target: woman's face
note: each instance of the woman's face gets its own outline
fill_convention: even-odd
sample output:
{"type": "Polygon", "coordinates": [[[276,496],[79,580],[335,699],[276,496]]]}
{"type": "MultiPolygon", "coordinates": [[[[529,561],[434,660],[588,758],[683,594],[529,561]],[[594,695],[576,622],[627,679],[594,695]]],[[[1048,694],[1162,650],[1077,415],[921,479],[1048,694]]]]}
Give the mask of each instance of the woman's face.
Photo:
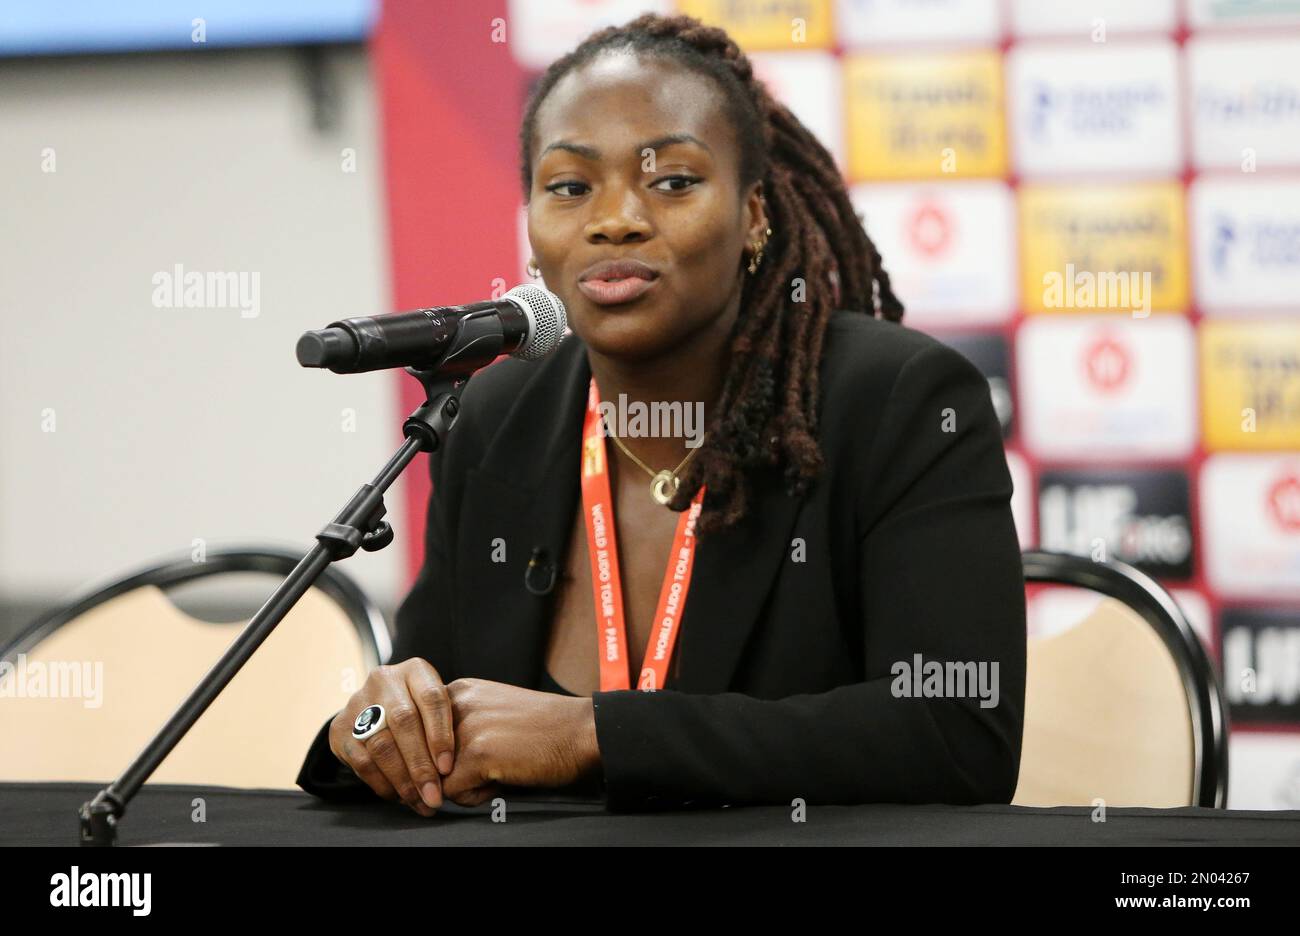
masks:
{"type": "Polygon", "coordinates": [[[592,350],[609,357],[641,361],[670,352],[706,328],[729,330],[738,311],[746,244],[758,241],[767,222],[757,182],[742,194],[737,182],[739,151],[722,108],[722,93],[704,76],[627,54],[608,54],[568,74],[552,90],[538,111],[534,138],[532,187],[528,209],[528,236],[546,285],[565,302],[571,328],[592,350]],[[578,283],[591,266],[604,260],[639,260],[657,273],[648,284],[578,283]],[[628,291],[640,292],[635,298],[622,299],[628,291]]]}

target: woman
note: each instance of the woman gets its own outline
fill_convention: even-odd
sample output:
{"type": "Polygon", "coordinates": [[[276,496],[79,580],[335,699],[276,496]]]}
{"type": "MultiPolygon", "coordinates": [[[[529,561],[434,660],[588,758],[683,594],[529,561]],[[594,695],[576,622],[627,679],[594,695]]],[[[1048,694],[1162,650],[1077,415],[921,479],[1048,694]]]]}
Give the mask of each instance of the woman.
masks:
{"type": "Polygon", "coordinates": [[[1009,504],[1011,484],[986,380],[957,352],[898,324],[903,312],[826,149],[753,77],[749,62],[725,33],[686,17],[649,16],[596,33],[546,72],[530,99],[520,138],[533,270],[566,302],[572,333],[547,360],[498,362],[470,379],[450,442],[430,459],[433,478],[424,568],[398,614],[396,652],[319,733],[298,780],[322,797],[396,799],[428,817],[446,800],[477,805],[504,788],[601,784],[611,810],[728,803],[1009,802],[1016,786],[1022,727],[1025,645],[1023,579],[1009,504]],[[704,437],[623,433],[601,404],[634,410],[654,402],[703,413],[704,437]]]}

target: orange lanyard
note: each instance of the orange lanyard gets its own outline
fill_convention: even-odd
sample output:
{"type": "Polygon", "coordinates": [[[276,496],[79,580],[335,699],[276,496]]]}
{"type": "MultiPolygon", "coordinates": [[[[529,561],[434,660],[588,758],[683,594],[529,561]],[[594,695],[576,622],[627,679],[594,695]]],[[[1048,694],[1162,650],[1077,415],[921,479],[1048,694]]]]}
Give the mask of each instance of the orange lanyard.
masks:
{"type": "MultiPolygon", "coordinates": [[[[626,633],[613,511],[598,393],[594,377],[590,384],[583,438],[581,485],[587,533],[597,631],[601,691],[630,689],[626,633]]],[[[695,527],[706,491],[702,485],[687,511],[681,511],[657,607],[656,622],[649,639],[638,681],[638,689],[652,691],[664,686],[689,588],[696,546],[695,527]]]]}

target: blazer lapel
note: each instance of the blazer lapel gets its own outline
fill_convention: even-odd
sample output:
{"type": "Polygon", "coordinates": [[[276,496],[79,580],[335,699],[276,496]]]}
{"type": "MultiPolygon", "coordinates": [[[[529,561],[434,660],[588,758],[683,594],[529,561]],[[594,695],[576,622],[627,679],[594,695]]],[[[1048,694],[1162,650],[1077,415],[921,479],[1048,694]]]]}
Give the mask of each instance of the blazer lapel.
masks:
{"type": "Polygon", "coordinates": [[[464,674],[523,686],[533,686],[543,664],[549,622],[550,596],[531,593],[524,583],[529,561],[539,548],[558,573],[577,503],[581,426],[590,374],[584,345],[571,334],[523,387],[514,406],[496,430],[479,466],[467,472],[458,535],[461,558],[457,571],[460,598],[457,631],[459,668],[464,674]],[[490,562],[492,543],[499,538],[506,551],[504,564],[490,562]]]}
{"type": "Polygon", "coordinates": [[[788,497],[778,479],[766,477],[754,485],[746,518],[729,529],[701,538],[698,547],[677,650],[680,657],[676,681],[670,680],[666,688],[704,694],[728,692],[745,647],[784,562],[789,560],[792,530],[802,498],[788,497]]]}
{"type": "MultiPolygon", "coordinates": [[[[590,372],[584,343],[570,334],[527,384],[495,433],[479,466],[467,472],[459,529],[457,653],[461,674],[527,686],[534,685],[543,664],[553,602],[548,595],[535,595],[524,585],[528,562],[538,548],[559,574],[579,500],[580,443],[590,372]],[[497,537],[506,545],[506,562],[492,564],[488,557],[497,537]]],[[[665,688],[697,693],[727,692],[747,642],[791,546],[791,533],[801,500],[787,496],[778,477],[765,476],[754,481],[748,517],[731,529],[700,538],[677,649],[678,663],[665,688]]]]}

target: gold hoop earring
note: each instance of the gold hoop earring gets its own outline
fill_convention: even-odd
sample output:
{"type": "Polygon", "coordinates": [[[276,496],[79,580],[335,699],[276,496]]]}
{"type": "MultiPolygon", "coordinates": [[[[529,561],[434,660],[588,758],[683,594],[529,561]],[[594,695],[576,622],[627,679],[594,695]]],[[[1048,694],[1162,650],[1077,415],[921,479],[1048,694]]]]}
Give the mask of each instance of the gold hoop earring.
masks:
{"type": "Polygon", "coordinates": [[[772,230],[769,225],[765,231],[765,236],[762,242],[753,245],[754,252],[750,260],[748,267],[748,271],[751,275],[756,273],[758,268],[761,263],[767,240],[773,234],[772,230]]]}
{"type": "Polygon", "coordinates": [[[530,258],[527,265],[527,271],[530,276],[535,279],[541,275],[541,271],[536,264],[535,258],[530,258]]]}

